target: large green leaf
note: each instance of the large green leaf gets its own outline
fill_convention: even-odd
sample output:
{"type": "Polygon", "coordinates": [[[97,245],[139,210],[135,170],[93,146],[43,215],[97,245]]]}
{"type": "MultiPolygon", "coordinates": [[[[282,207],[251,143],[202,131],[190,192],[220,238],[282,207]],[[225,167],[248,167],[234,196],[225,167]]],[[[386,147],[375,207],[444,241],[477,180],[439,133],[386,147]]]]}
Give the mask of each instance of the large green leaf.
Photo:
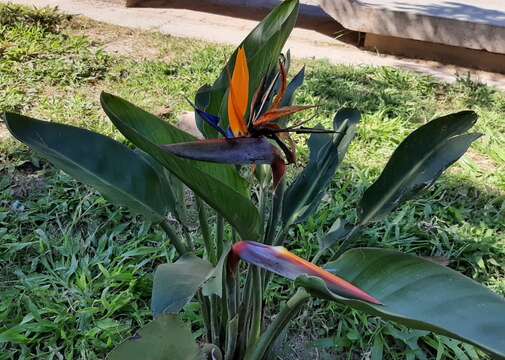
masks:
{"type": "Polygon", "coordinates": [[[345,279],[380,300],[384,305],[375,305],[359,301],[347,299],[331,293],[323,282],[317,278],[304,276],[297,279],[297,284],[304,287],[315,296],[331,299],[384,318],[392,320],[412,328],[432,331],[453,337],[476,345],[500,358],[505,360],[505,299],[476,282],[451,269],[422,258],[391,250],[367,248],[349,250],[335,261],[324,266],[327,270],[345,279]]]}
{"type": "Polygon", "coordinates": [[[153,221],[162,221],[168,210],[167,193],[169,186],[163,177],[159,176],[149,163],[141,156],[122,144],[102,135],[83,129],[66,125],[42,121],[17,114],[5,113],[5,121],[12,135],[39,153],[55,165],[80,181],[92,186],[104,196],[113,202],[126,206],[131,210],[144,216],[153,221]]]}
{"type": "Polygon", "coordinates": [[[309,140],[310,156],[309,163],[289,187],[284,196],[282,219],[284,224],[289,225],[295,222],[301,222],[307,219],[317,208],[325,192],[345,154],[349,145],[355,134],[360,115],[356,110],[350,109],[342,109],[336,113],[334,120],[334,128],[337,133],[333,135],[321,134],[312,134],[309,140]]]}
{"type": "MultiPolygon", "coordinates": [[[[204,87],[200,89],[195,99],[195,103],[197,107],[214,115],[218,115],[222,114],[221,123],[222,127],[226,128],[228,123],[226,111],[220,111],[225,108],[227,91],[229,85],[228,80],[227,69],[232,71],[234,67],[236,54],[239,47],[244,47],[247,57],[250,76],[249,93],[253,94],[260,84],[262,79],[266,76],[271,69],[277,65],[280,54],[296,22],[298,16],[299,0],[286,0],[270,12],[270,14],[261,21],[243,41],[231,56],[228,62],[218,78],[214,83],[212,87],[204,87]]],[[[217,132],[202,121],[198,121],[199,128],[206,137],[217,137],[217,132]]],[[[253,99],[251,94],[249,102],[253,99]]]]}
{"type": "Polygon", "coordinates": [[[201,359],[200,351],[188,327],[174,315],[165,315],[151,322],[141,329],[135,335],[116,347],[107,357],[108,360],[178,360],[194,360],[201,359]]]}
{"type": "Polygon", "coordinates": [[[183,142],[195,141],[194,137],[172,126],[153,115],[120,98],[106,93],[102,93],[101,102],[105,112],[121,133],[141,149],[148,153],[172,173],[232,224],[243,238],[258,238],[259,225],[260,221],[258,211],[246,194],[246,181],[240,177],[234,168],[230,166],[182,159],[163,150],[159,145],[183,142]]]}
{"type": "Polygon", "coordinates": [[[193,255],[185,255],[179,259],[174,263],[159,265],[155,271],[154,278],[151,302],[151,309],[155,318],[163,314],[174,313],[178,313],[191,299],[209,276],[213,269],[212,265],[207,261],[193,255]]]}
{"type": "Polygon", "coordinates": [[[134,151],[150,164],[163,182],[164,196],[164,200],[169,210],[178,221],[183,224],[186,216],[186,210],[184,190],[184,185],[180,180],[176,178],[158,162],[149,155],[138,148],[134,150],[134,151]]]}
{"type": "Polygon", "coordinates": [[[362,225],[373,219],[379,218],[387,214],[403,201],[423,189],[431,185],[441,174],[447,168],[464,154],[473,141],[480,137],[480,134],[463,134],[473,126],[478,116],[473,111],[463,111],[438,118],[419,128],[409,135],[398,147],[394,152],[380,176],[375,183],[366,190],[359,204],[360,224],[362,225]]]}
{"type": "Polygon", "coordinates": [[[223,274],[225,270],[227,263],[228,255],[230,251],[231,247],[231,242],[226,242],[223,246],[223,253],[221,257],[203,287],[202,290],[203,295],[207,296],[216,295],[222,298],[223,282],[223,274]]]}

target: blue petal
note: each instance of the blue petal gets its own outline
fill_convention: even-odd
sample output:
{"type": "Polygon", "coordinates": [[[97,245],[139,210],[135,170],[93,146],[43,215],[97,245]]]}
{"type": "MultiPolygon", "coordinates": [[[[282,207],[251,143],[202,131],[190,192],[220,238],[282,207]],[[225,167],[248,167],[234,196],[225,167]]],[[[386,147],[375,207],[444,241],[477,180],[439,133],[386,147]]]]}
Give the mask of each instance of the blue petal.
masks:
{"type": "Polygon", "coordinates": [[[214,115],[205,112],[196,108],[195,109],[195,110],[199,116],[207,122],[213,128],[224,136],[227,137],[227,135],[225,131],[218,125],[220,120],[220,118],[214,115]]]}
{"type": "Polygon", "coordinates": [[[228,127],[228,128],[225,135],[228,138],[234,138],[234,135],[230,127],[228,127]]]}

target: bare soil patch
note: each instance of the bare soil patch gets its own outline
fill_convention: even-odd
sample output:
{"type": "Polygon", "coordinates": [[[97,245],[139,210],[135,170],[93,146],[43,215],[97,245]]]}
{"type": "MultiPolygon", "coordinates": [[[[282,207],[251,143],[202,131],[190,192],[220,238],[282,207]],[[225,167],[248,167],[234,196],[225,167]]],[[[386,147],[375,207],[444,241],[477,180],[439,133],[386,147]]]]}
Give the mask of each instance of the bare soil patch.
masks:
{"type": "Polygon", "coordinates": [[[160,44],[156,37],[153,33],[104,23],[92,20],[84,17],[79,16],[72,19],[69,33],[73,35],[87,36],[92,40],[93,44],[97,49],[101,49],[108,53],[116,55],[127,56],[137,60],[150,60],[154,59],[167,60],[171,57],[160,50],[160,44]]]}

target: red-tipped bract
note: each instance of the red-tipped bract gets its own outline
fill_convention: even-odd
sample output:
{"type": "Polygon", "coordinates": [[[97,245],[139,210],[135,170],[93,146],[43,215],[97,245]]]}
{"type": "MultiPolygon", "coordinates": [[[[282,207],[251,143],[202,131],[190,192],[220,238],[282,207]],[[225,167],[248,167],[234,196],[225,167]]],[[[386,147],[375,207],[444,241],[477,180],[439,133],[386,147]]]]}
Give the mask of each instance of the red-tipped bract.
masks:
{"type": "Polygon", "coordinates": [[[372,296],[345,280],[334,275],[320,267],[297,256],[280,246],[271,246],[250,241],[243,241],[236,243],[233,247],[233,252],[243,260],[247,262],[265,269],[287,278],[293,280],[302,275],[316,276],[322,279],[326,284],[329,290],[345,297],[361,300],[374,304],[381,304],[381,302],[372,296]]]}

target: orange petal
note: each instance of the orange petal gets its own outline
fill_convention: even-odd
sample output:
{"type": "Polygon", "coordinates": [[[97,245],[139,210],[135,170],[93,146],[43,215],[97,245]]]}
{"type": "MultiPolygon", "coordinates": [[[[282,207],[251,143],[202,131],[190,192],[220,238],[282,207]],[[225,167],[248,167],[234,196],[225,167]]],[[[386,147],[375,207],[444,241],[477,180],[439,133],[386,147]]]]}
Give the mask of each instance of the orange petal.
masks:
{"type": "Polygon", "coordinates": [[[316,106],[291,106],[289,107],[284,107],[276,109],[270,110],[261,116],[259,119],[254,122],[254,126],[261,126],[269,123],[273,121],[277,120],[282,117],[290,115],[300,111],[315,107],[316,106]]]}
{"type": "Polygon", "coordinates": [[[228,115],[230,127],[235,136],[242,136],[247,135],[248,131],[245,117],[247,109],[249,94],[249,73],[246,55],[244,48],[242,46],[237,52],[234,69],[230,84],[228,98],[228,115]]]}
{"type": "Polygon", "coordinates": [[[232,249],[233,253],[239,256],[242,260],[270,271],[287,278],[293,280],[302,275],[316,276],[322,279],[326,284],[329,290],[346,297],[362,300],[375,304],[381,304],[381,302],[372,296],[345,280],[332,274],[324,269],[297,256],[280,246],[271,246],[250,241],[242,241],[235,244],[232,249]]]}
{"type": "Polygon", "coordinates": [[[286,70],[284,66],[284,64],[282,60],[279,61],[280,69],[280,74],[281,84],[280,89],[271,107],[271,109],[278,109],[285,95],[285,94],[287,87],[287,75],[286,70]]]}

